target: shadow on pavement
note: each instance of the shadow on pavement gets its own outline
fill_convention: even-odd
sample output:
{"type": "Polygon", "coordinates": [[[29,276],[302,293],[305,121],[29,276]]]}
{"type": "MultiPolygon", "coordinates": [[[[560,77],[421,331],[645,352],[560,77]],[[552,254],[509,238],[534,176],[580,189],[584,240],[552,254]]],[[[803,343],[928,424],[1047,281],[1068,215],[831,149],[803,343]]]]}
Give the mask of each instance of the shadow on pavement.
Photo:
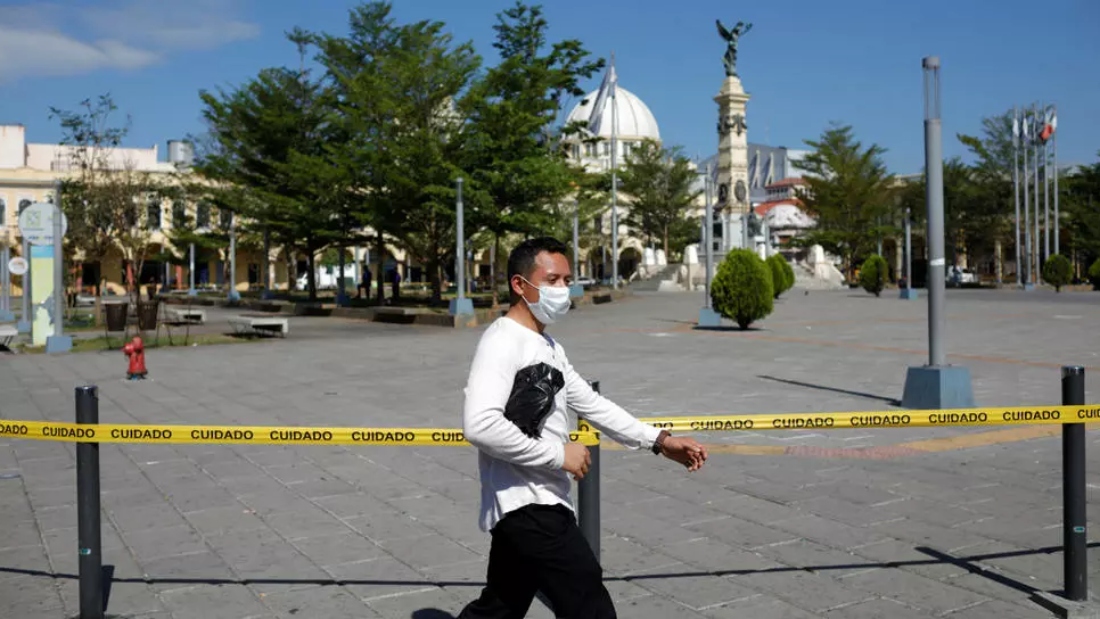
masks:
{"type": "Polygon", "coordinates": [[[826,391],[881,401],[893,406],[900,406],[901,402],[899,399],[886,397],[870,393],[825,386],[788,379],[784,379],[767,375],[758,375],[757,377],[763,379],[791,385],[826,391]]]}

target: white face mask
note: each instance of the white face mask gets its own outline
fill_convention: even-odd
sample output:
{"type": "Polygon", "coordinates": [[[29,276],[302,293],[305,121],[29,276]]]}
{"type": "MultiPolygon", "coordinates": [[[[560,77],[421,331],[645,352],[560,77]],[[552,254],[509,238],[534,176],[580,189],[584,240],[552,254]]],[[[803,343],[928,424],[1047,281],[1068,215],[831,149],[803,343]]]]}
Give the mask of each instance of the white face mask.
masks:
{"type": "MultiPolygon", "coordinates": [[[[539,302],[533,303],[524,299],[533,315],[541,324],[546,325],[553,324],[565,316],[571,305],[570,288],[561,286],[539,286],[539,302]]],[[[533,286],[529,281],[524,278],[524,281],[533,286]]]]}

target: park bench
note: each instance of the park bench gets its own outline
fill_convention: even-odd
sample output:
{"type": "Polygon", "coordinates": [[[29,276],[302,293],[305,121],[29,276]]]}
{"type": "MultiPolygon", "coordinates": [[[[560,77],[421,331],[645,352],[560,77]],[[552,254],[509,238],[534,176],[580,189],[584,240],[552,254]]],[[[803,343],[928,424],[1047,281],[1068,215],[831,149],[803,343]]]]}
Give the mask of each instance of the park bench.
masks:
{"type": "Polygon", "coordinates": [[[281,317],[257,316],[242,315],[229,319],[229,323],[237,335],[272,335],[277,334],[285,338],[289,329],[289,318],[281,317]]]}
{"type": "Polygon", "coordinates": [[[18,331],[14,325],[6,324],[0,324],[0,347],[9,348],[12,342],[18,335],[18,331]]]}
{"type": "Polygon", "coordinates": [[[167,312],[168,321],[174,324],[187,324],[200,325],[205,324],[206,316],[205,310],[197,309],[169,309],[167,312]]]}

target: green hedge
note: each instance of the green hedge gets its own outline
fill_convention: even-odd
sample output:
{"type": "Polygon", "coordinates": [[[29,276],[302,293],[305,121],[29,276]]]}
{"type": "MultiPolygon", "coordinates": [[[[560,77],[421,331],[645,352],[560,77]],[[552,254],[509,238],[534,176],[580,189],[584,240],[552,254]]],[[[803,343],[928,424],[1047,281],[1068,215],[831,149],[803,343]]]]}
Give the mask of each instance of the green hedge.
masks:
{"type": "Polygon", "coordinates": [[[749,325],[769,315],[773,309],[774,290],[771,270],[754,251],[746,249],[736,249],[729,252],[718,268],[711,286],[712,307],[721,315],[737,323],[741,329],[747,329],[749,325]]]}
{"type": "Polygon", "coordinates": [[[774,254],[766,260],[767,265],[771,273],[773,286],[773,294],[774,298],[778,299],[780,295],[793,287],[795,282],[795,275],[793,269],[782,254],[774,254]]]}
{"type": "Polygon", "coordinates": [[[1093,285],[1095,290],[1100,290],[1100,257],[1088,268],[1088,276],[1093,285]]]}
{"type": "Polygon", "coordinates": [[[868,292],[874,294],[877,298],[885,287],[888,273],[888,265],[885,259],[880,255],[875,254],[867,258],[861,266],[859,275],[860,285],[868,292]]]}
{"type": "Polygon", "coordinates": [[[1042,278],[1046,283],[1055,287],[1056,292],[1060,292],[1061,287],[1068,285],[1072,282],[1072,266],[1068,258],[1060,254],[1055,254],[1048,257],[1042,269],[1042,278]]]}

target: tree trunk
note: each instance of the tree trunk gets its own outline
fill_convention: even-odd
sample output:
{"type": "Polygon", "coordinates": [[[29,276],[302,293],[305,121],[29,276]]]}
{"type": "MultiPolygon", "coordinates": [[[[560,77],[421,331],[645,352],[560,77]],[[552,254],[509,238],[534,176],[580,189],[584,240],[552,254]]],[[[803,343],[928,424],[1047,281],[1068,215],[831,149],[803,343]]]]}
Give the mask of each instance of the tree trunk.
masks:
{"type": "Polygon", "coordinates": [[[344,274],[345,272],[345,249],[342,243],[338,247],[338,265],[337,288],[337,301],[341,301],[345,290],[344,274]]]}
{"type": "Polygon", "coordinates": [[[996,282],[999,287],[1003,282],[1003,248],[1001,239],[997,238],[994,243],[995,272],[996,282]]]}
{"type": "Polygon", "coordinates": [[[287,266],[287,277],[288,275],[287,290],[288,298],[295,289],[297,282],[297,266],[295,258],[295,253],[292,247],[288,245],[285,249],[285,253],[287,266]]]}
{"type": "Polygon", "coordinates": [[[379,306],[384,305],[385,297],[385,276],[384,272],[385,252],[385,246],[384,239],[381,232],[376,233],[377,255],[376,277],[377,281],[377,303],[379,306]]]}
{"type": "Polygon", "coordinates": [[[500,251],[501,247],[499,234],[494,233],[494,249],[492,258],[490,262],[492,289],[492,306],[494,310],[499,309],[499,283],[497,279],[497,262],[500,257],[500,251]]]}
{"type": "Polygon", "coordinates": [[[308,271],[307,276],[308,298],[311,303],[317,301],[316,262],[316,249],[311,238],[307,242],[307,261],[308,271]]]}
{"type": "Polygon", "coordinates": [[[430,304],[434,305],[442,303],[442,263],[437,253],[428,259],[428,268],[431,290],[430,304]]]}
{"type": "Polygon", "coordinates": [[[666,256],[666,260],[670,261],[669,242],[669,238],[668,227],[669,226],[665,225],[663,231],[663,243],[664,249],[666,256]]]}

